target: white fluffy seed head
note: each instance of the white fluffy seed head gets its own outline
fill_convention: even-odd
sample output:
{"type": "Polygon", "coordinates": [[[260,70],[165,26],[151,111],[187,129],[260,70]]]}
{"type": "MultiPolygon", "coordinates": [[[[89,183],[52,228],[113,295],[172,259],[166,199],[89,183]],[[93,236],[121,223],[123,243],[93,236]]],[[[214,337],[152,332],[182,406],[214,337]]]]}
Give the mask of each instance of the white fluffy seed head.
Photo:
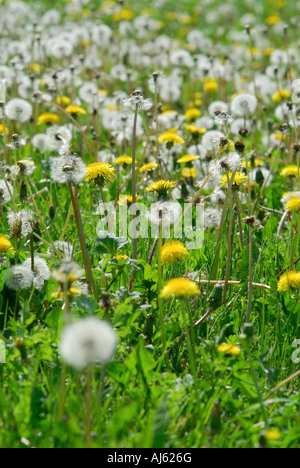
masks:
{"type": "Polygon", "coordinates": [[[220,143],[220,140],[226,136],[221,132],[214,130],[212,130],[205,133],[202,139],[202,145],[207,149],[205,150],[211,151],[215,150],[219,147],[220,143]]]}
{"type": "Polygon", "coordinates": [[[181,206],[178,202],[169,200],[170,201],[160,201],[151,205],[151,210],[146,214],[151,224],[153,224],[157,229],[161,225],[163,229],[165,229],[175,224],[178,219],[182,214],[182,210],[181,206]]]}
{"type": "Polygon", "coordinates": [[[74,155],[68,155],[50,159],[51,177],[55,182],[63,184],[77,184],[81,182],[84,178],[86,174],[86,166],[82,159],[74,155]]]}
{"type": "Polygon", "coordinates": [[[26,238],[33,233],[36,223],[36,221],[34,217],[34,213],[31,211],[22,210],[16,213],[10,211],[7,216],[8,222],[11,229],[11,235],[12,237],[16,235],[18,236],[22,235],[25,239],[26,238]]]}
{"type": "Polygon", "coordinates": [[[29,289],[32,287],[34,279],[34,275],[32,271],[27,267],[22,264],[20,265],[16,265],[10,268],[6,272],[4,278],[6,286],[10,289],[16,290],[16,291],[24,289],[29,289]]]}
{"type": "Polygon", "coordinates": [[[243,117],[251,115],[255,112],[257,105],[257,99],[256,97],[252,95],[247,93],[243,93],[238,95],[234,97],[231,103],[231,110],[232,114],[239,117],[243,117]]]}
{"type": "Polygon", "coordinates": [[[63,360],[68,364],[76,368],[84,368],[90,365],[109,362],[112,358],[116,348],[117,341],[117,337],[113,329],[109,323],[93,317],[76,322],[70,325],[65,328],[60,341],[60,352],[63,360]]]}
{"type": "Polygon", "coordinates": [[[13,189],[10,183],[3,180],[0,180],[0,205],[8,203],[11,201],[11,194],[13,193],[13,189]]]}
{"type": "MultiPolygon", "coordinates": [[[[45,260],[39,257],[35,257],[34,259],[33,284],[35,288],[39,291],[43,288],[45,281],[48,281],[50,278],[50,271],[48,266],[45,260]]],[[[23,263],[23,267],[29,269],[27,270],[31,270],[31,258],[29,258],[23,263]]]]}
{"type": "Polygon", "coordinates": [[[18,98],[16,98],[11,100],[6,104],[5,109],[5,114],[9,119],[13,121],[24,122],[28,121],[31,118],[33,109],[32,108],[31,104],[25,100],[18,98]]]}

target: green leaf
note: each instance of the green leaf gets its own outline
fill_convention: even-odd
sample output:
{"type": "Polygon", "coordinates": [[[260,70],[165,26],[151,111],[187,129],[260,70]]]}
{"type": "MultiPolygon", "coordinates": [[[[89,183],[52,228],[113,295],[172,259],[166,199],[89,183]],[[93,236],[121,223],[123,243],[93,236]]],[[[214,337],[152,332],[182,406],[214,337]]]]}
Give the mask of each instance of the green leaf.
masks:
{"type": "Polygon", "coordinates": [[[130,242],[130,240],[126,238],[121,237],[117,237],[112,233],[108,233],[104,231],[103,230],[102,237],[95,239],[95,241],[98,245],[94,248],[93,254],[99,254],[110,253],[114,255],[130,242]]]}

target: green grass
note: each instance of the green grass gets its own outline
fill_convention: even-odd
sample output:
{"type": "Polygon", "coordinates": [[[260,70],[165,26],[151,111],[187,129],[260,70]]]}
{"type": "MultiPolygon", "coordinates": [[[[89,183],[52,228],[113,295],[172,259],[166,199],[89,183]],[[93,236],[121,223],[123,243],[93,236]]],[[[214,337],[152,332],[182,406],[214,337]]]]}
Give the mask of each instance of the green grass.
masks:
{"type": "MultiPolygon", "coordinates": [[[[284,209],[280,200],[283,194],[296,186],[279,174],[290,159],[289,152],[295,142],[295,134],[289,127],[288,138],[281,151],[270,154],[264,136],[278,129],[281,123],[274,116],[276,104],[270,98],[257,114],[260,127],[255,145],[253,133],[244,139],[247,153],[254,151],[265,167],[272,167],[273,182],[260,193],[260,184],[256,183],[250,196],[253,205],[258,196],[259,202],[253,214],[260,219],[261,228],[253,229],[252,281],[270,288],[255,286],[251,296],[251,327],[245,327],[249,291],[249,227],[243,223],[244,246],[240,245],[238,214],[234,208],[229,280],[241,283],[229,286],[225,305],[220,299],[221,289],[201,283],[201,296],[189,300],[189,307],[193,324],[211,308],[213,313],[195,330],[196,379],[192,377],[191,359],[185,339],[168,356],[163,348],[158,300],[158,255],[156,249],[151,267],[148,260],[154,239],[138,240],[138,261],[133,260],[131,242],[117,248],[106,240],[99,246],[96,227],[100,218],[94,213],[101,192],[90,183],[79,184],[79,200],[89,255],[100,299],[97,301],[88,295],[77,296],[71,306],[73,321],[92,316],[108,319],[118,334],[118,348],[112,362],[107,363],[101,399],[99,389],[103,380],[103,366],[96,366],[92,369],[92,402],[88,401],[88,374],[68,367],[64,387],[64,368],[58,347],[63,328],[63,300],[54,300],[52,295],[59,287],[52,277],[41,291],[22,291],[17,295],[5,286],[4,277],[13,255],[0,267],[0,336],[6,347],[6,364],[0,364],[0,447],[251,448],[262,446],[294,448],[300,445],[300,416],[299,381],[296,377],[280,386],[280,383],[299,371],[299,362],[293,362],[293,341],[299,338],[299,289],[284,293],[277,292],[278,278],[291,262],[291,252],[294,251],[294,259],[299,258],[299,213],[289,218],[279,236],[276,235],[284,209]],[[230,343],[241,349],[239,356],[225,355],[217,350],[222,343],[230,343]],[[86,441],[87,405],[92,403],[92,436],[86,441]],[[280,440],[268,440],[264,436],[266,430],[280,431],[280,440]],[[130,257],[120,264],[113,258],[117,253],[130,257]],[[100,296],[106,291],[109,298],[100,296]]],[[[233,24],[243,30],[238,18],[250,12],[257,16],[258,26],[265,25],[265,19],[275,11],[269,1],[258,11],[249,2],[233,2],[234,12],[231,23],[206,24],[200,12],[223,7],[217,0],[201,10],[191,24],[167,21],[167,11],[190,12],[200,2],[186,1],[182,6],[167,2],[161,11],[154,9],[152,2],[128,3],[137,16],[143,8],[153,8],[153,17],[164,22],[161,32],[177,39],[184,48],[186,42],[181,29],[200,28],[218,45],[223,47],[221,53],[216,46],[215,53],[222,60],[228,47],[228,53],[233,53],[228,35],[233,24]],[[225,27],[216,34],[216,28],[225,27]]],[[[49,188],[35,197],[40,212],[53,240],[61,238],[71,201],[68,188],[50,181],[49,156],[56,156],[55,152],[40,152],[29,144],[20,150],[18,155],[11,151],[11,158],[35,160],[36,170],[29,180],[33,193],[49,188]],[[56,214],[50,217],[50,206],[56,214]]],[[[228,255],[229,210],[220,241],[220,250],[217,256],[218,229],[206,229],[202,248],[192,251],[185,262],[163,268],[163,284],[172,278],[196,271],[199,279],[210,280],[215,270],[215,279],[224,281],[228,255]]],[[[114,142],[98,118],[95,126],[96,140],[90,131],[82,142],[80,133],[73,133],[72,148],[87,162],[94,161],[102,143],[109,146],[114,142]]],[[[185,317],[179,300],[162,301],[166,340],[169,350],[185,330],[185,317]]],[[[152,67],[133,67],[138,73],[137,83],[131,85],[117,80],[103,80],[100,87],[108,90],[110,97],[116,89],[131,92],[141,86],[148,98],[151,94],[146,83],[152,72],[152,67]]],[[[127,167],[121,177],[103,188],[107,202],[118,197],[118,188],[122,188],[121,194],[131,194],[131,176],[127,167]]],[[[79,265],[84,265],[73,214],[66,227],[64,240],[74,244],[74,259],[79,265]]],[[[178,104],[168,104],[183,115],[191,103],[194,83],[188,73],[183,84],[182,96],[178,104]]],[[[13,128],[12,122],[5,122],[11,133],[18,132],[30,140],[37,131],[46,131],[46,127],[36,128],[36,120],[13,128]]],[[[294,45],[295,24],[291,22],[295,13],[294,1],[278,9],[284,21],[288,23],[291,43],[294,45]]],[[[18,244],[17,261],[21,263],[30,256],[30,245],[22,238],[18,244]]],[[[19,199],[22,177],[17,177],[14,189],[18,207],[35,209],[29,198],[24,203],[19,199]]],[[[270,28],[267,36],[269,45],[281,48],[284,38],[270,28]]],[[[42,64],[45,69],[58,70],[69,65],[68,61],[52,59],[42,64]]],[[[11,204],[2,207],[1,234],[11,235],[6,216],[11,204]]],[[[152,199],[145,194],[146,183],[139,177],[138,194],[149,208],[152,199]]],[[[202,96],[201,113],[206,114],[210,101],[222,99],[218,92],[214,96],[202,96]]],[[[146,135],[138,139],[137,162],[143,163],[146,135]]],[[[249,56],[241,64],[241,76],[251,76],[251,61],[249,56]]],[[[78,94],[78,87],[67,86],[59,91],[75,100],[78,94]]],[[[102,54],[104,61],[102,72],[108,74],[115,58],[102,54]]],[[[235,90],[233,80],[227,82],[223,93],[228,101],[235,90]]],[[[47,244],[36,241],[34,247],[35,255],[47,253],[47,244]]],[[[242,218],[248,215],[247,189],[243,193],[242,218]]],[[[42,2],[42,9],[57,8],[64,2],[42,2]]],[[[117,31],[110,17],[103,19],[96,7],[94,18],[102,19],[117,31]]],[[[180,184],[183,182],[178,164],[171,175],[180,184]]],[[[51,271],[60,265],[56,256],[47,259],[51,271]]],[[[116,145],[116,154],[131,154],[130,144],[125,149],[116,145]]],[[[90,124],[91,115],[78,117],[81,126],[90,124]]],[[[3,138],[0,140],[1,158],[4,160],[7,152],[3,138]]],[[[36,107],[36,116],[49,109],[43,103],[36,107]]],[[[83,80],[94,78],[93,72],[82,72],[83,80]]],[[[203,82],[196,81],[196,90],[203,93],[203,82]]],[[[259,71],[264,72],[267,62],[261,58],[259,71]]],[[[144,118],[149,129],[153,114],[144,118]]],[[[299,72],[299,63],[293,65],[295,78],[299,72]]],[[[198,190],[196,184],[188,186],[192,194],[198,190]]],[[[40,236],[47,241],[43,227],[40,226],[40,236]]],[[[8,89],[9,98],[14,96],[14,89],[8,89]]],[[[73,20],[80,23],[83,17],[80,15],[73,20]]],[[[179,201],[183,205],[187,200],[182,196],[179,201]]],[[[203,199],[211,193],[204,190],[203,199]]],[[[97,8],[102,2],[92,2],[97,8]]]]}

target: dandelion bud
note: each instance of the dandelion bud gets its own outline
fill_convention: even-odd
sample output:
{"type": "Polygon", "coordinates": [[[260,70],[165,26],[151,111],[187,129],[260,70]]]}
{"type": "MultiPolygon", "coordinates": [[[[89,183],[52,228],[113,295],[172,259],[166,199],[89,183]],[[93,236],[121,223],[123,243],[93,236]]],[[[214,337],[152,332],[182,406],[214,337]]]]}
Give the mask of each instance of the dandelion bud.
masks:
{"type": "Polygon", "coordinates": [[[256,182],[260,185],[262,185],[263,184],[265,179],[263,173],[259,167],[256,172],[256,177],[255,175],[256,182]]]}
{"type": "Polygon", "coordinates": [[[226,138],[221,138],[220,141],[220,147],[225,147],[229,142],[230,141],[226,138]]]}
{"type": "Polygon", "coordinates": [[[105,313],[107,315],[111,307],[111,302],[109,294],[107,292],[103,292],[101,296],[102,300],[102,306],[105,313]]]}
{"type": "Polygon", "coordinates": [[[147,317],[144,330],[144,334],[150,341],[152,338],[153,334],[154,318],[154,314],[150,313],[152,314],[148,314],[147,317]]]}
{"type": "Polygon", "coordinates": [[[214,406],[211,413],[211,419],[210,426],[213,431],[216,431],[220,429],[222,423],[221,422],[221,418],[222,412],[219,401],[215,401],[214,406]]]}
{"type": "Polygon", "coordinates": [[[27,353],[23,338],[19,337],[15,339],[15,342],[16,346],[19,351],[21,355],[21,357],[24,361],[27,357],[27,353]]]}
{"type": "Polygon", "coordinates": [[[158,73],[160,72],[154,72],[152,76],[153,76],[154,82],[157,82],[157,80],[160,74],[158,73]]]}
{"type": "Polygon", "coordinates": [[[243,222],[244,221],[246,225],[250,226],[254,226],[254,225],[256,221],[256,220],[255,216],[251,216],[244,218],[243,222]]]}
{"type": "Polygon", "coordinates": [[[248,130],[246,128],[242,128],[239,132],[239,134],[243,137],[247,137],[248,133],[248,130]]]}
{"type": "Polygon", "coordinates": [[[49,216],[51,220],[53,220],[55,216],[56,208],[54,205],[51,205],[49,208],[49,216]]]}
{"type": "Polygon", "coordinates": [[[27,193],[27,188],[25,183],[23,181],[20,188],[20,196],[19,194],[21,202],[24,202],[27,198],[28,194],[27,193]]]}
{"type": "Polygon", "coordinates": [[[213,308],[217,308],[222,304],[223,294],[223,288],[222,284],[216,284],[216,285],[213,289],[209,299],[210,304],[213,308]]]}
{"type": "Polygon", "coordinates": [[[235,143],[235,148],[237,152],[242,154],[243,153],[244,153],[245,148],[245,144],[242,142],[239,141],[235,143]]]}
{"type": "Polygon", "coordinates": [[[293,146],[294,154],[296,154],[300,152],[300,145],[298,144],[297,144],[293,146]]]}
{"type": "Polygon", "coordinates": [[[6,103],[6,81],[5,79],[1,79],[0,82],[0,105],[2,105],[6,103]]]}

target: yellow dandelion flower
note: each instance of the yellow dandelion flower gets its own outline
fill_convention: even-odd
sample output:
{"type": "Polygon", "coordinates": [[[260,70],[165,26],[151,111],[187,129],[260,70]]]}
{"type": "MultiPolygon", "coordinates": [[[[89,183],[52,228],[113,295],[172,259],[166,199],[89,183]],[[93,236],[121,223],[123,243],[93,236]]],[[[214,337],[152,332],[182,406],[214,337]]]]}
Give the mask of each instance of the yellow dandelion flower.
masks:
{"type": "Polygon", "coordinates": [[[124,20],[129,20],[133,19],[134,15],[132,11],[126,8],[123,8],[121,11],[116,13],[112,16],[112,20],[116,22],[118,22],[124,20]]]}
{"type": "MultiPolygon", "coordinates": [[[[237,187],[238,186],[243,185],[248,181],[248,177],[243,173],[239,172],[236,172],[233,183],[233,187],[237,187]]],[[[232,178],[233,173],[229,172],[228,176],[227,174],[223,175],[220,181],[220,184],[223,185],[228,185],[228,180],[230,181],[232,178]]]]}
{"type": "Polygon", "coordinates": [[[9,252],[14,254],[15,252],[15,251],[8,237],[4,235],[0,234],[0,251],[1,253],[5,253],[9,252]]]}
{"type": "Polygon", "coordinates": [[[126,255],[118,255],[114,257],[117,261],[126,261],[129,257],[126,255]]]}
{"type": "Polygon", "coordinates": [[[184,126],[186,130],[190,133],[195,136],[199,136],[204,134],[208,131],[207,130],[206,128],[199,128],[194,124],[185,124],[184,126]]]}
{"type": "Polygon", "coordinates": [[[170,143],[174,145],[181,145],[185,143],[185,140],[180,137],[176,132],[169,130],[170,131],[166,131],[158,138],[158,142],[161,144],[165,143],[170,143]]]}
{"type": "Polygon", "coordinates": [[[173,21],[177,18],[177,13],[173,12],[168,12],[167,15],[166,14],[168,20],[173,21]]]}
{"type": "MultiPolygon", "coordinates": [[[[79,289],[75,287],[71,286],[67,292],[67,294],[70,298],[71,297],[82,294],[82,291],[79,289]]],[[[59,299],[63,300],[64,298],[64,292],[62,291],[57,291],[53,293],[52,292],[51,297],[55,300],[59,299]]]]}
{"type": "Polygon", "coordinates": [[[263,50],[264,55],[267,57],[271,56],[275,49],[273,48],[267,48],[263,50]]]}
{"type": "Polygon", "coordinates": [[[280,440],[281,436],[279,431],[276,429],[274,429],[264,430],[263,434],[266,440],[276,441],[280,440]]]}
{"type": "Polygon", "coordinates": [[[79,106],[75,105],[76,104],[71,104],[66,108],[66,112],[72,115],[86,115],[87,113],[84,109],[79,106]]]}
{"type": "Polygon", "coordinates": [[[58,124],[60,123],[60,119],[58,115],[54,113],[47,112],[42,114],[38,117],[37,125],[50,124],[58,124]]]}
{"type": "Polygon", "coordinates": [[[161,261],[162,265],[171,264],[178,262],[184,261],[188,256],[188,252],[183,243],[178,241],[167,242],[162,248],[161,251],[161,261]]]}
{"type": "Polygon", "coordinates": [[[289,200],[288,200],[285,206],[286,206],[286,210],[290,212],[299,212],[300,210],[300,198],[298,197],[293,197],[289,200]]]}
{"type": "Polygon", "coordinates": [[[194,168],[188,169],[190,168],[184,168],[182,171],[182,173],[183,177],[188,178],[192,178],[190,177],[195,178],[196,176],[196,169],[194,168]]]}
{"type": "Polygon", "coordinates": [[[30,70],[31,71],[35,73],[40,73],[41,71],[41,66],[39,64],[35,63],[34,63],[32,64],[31,64],[29,68],[30,70]]]}
{"type": "Polygon", "coordinates": [[[275,25],[279,22],[281,18],[280,17],[278,14],[275,14],[270,16],[266,19],[266,23],[270,26],[275,25]]]}
{"type": "Polygon", "coordinates": [[[109,164],[107,163],[100,162],[96,162],[91,164],[87,166],[85,181],[89,182],[89,181],[93,180],[99,185],[103,185],[105,181],[112,181],[115,175],[115,168],[109,164]]]}
{"type": "Polygon", "coordinates": [[[57,104],[61,106],[61,105],[68,106],[71,104],[71,99],[69,97],[65,96],[58,96],[56,100],[57,104]]]}
{"type": "Polygon", "coordinates": [[[279,132],[275,132],[277,133],[272,134],[273,137],[278,140],[286,141],[287,137],[287,135],[285,135],[279,132]]]}
{"type": "Polygon", "coordinates": [[[206,94],[213,94],[217,92],[219,88],[218,85],[217,80],[216,82],[215,78],[211,78],[206,80],[205,80],[203,89],[206,94]]]}
{"type": "Polygon", "coordinates": [[[241,350],[239,347],[232,344],[223,344],[218,347],[218,352],[223,353],[224,353],[227,355],[237,356],[240,354],[241,350]]]}
{"type": "Polygon", "coordinates": [[[192,22],[192,18],[191,16],[187,14],[184,14],[179,17],[179,22],[182,24],[190,24],[192,22]]]}
{"type": "Polygon", "coordinates": [[[191,121],[195,120],[201,116],[201,113],[199,109],[195,108],[189,108],[185,113],[185,119],[189,121],[191,121]]]}
{"type": "Polygon", "coordinates": [[[193,296],[200,296],[200,291],[199,286],[194,282],[187,278],[175,278],[168,281],[168,282],[161,291],[160,296],[161,298],[166,299],[171,298],[169,297],[174,297],[182,299],[187,298],[193,296]]]}
{"type": "Polygon", "coordinates": [[[159,195],[160,196],[166,195],[168,191],[176,187],[177,185],[175,181],[171,181],[159,180],[159,181],[152,184],[148,187],[146,188],[146,192],[157,192],[159,195]]]}
{"type": "Polygon", "coordinates": [[[178,162],[176,163],[187,163],[200,159],[200,156],[189,155],[185,155],[176,161],[178,162]]]}
{"type": "MultiPolygon", "coordinates": [[[[259,166],[263,166],[263,162],[257,158],[255,158],[254,163],[255,167],[259,166]]],[[[248,161],[248,168],[251,169],[252,167],[252,162],[250,161],[248,161]]],[[[243,167],[246,168],[246,161],[243,161],[242,164],[243,167]]]]}
{"type": "Polygon", "coordinates": [[[279,292],[286,292],[290,290],[288,289],[296,289],[300,288],[300,272],[292,271],[285,273],[280,277],[277,288],[278,293],[279,292]]]}
{"type": "Polygon", "coordinates": [[[278,103],[282,100],[280,99],[289,99],[291,96],[291,92],[285,89],[283,89],[274,93],[272,97],[272,101],[276,103],[278,103]]]}
{"type": "Polygon", "coordinates": [[[297,166],[295,165],[290,165],[286,167],[281,171],[280,175],[284,177],[294,177],[298,178],[299,176],[299,171],[297,166]]]}
{"type": "MultiPolygon", "coordinates": [[[[121,195],[119,202],[118,200],[118,205],[123,206],[131,206],[133,203],[133,197],[129,195],[123,195],[122,197],[121,195]]],[[[140,197],[138,196],[136,196],[136,201],[137,203],[140,199],[140,197]]]]}
{"type": "Polygon", "coordinates": [[[121,155],[121,156],[117,158],[114,160],[114,164],[119,165],[128,164],[126,165],[132,164],[132,157],[125,155],[121,155]]]}
{"type": "Polygon", "coordinates": [[[9,133],[9,131],[7,127],[2,124],[0,124],[0,135],[4,135],[4,134],[8,135],[9,133]]]}
{"type": "Polygon", "coordinates": [[[156,163],[148,163],[144,165],[139,169],[139,171],[140,173],[147,172],[154,170],[154,169],[158,168],[158,164],[156,163]]]}
{"type": "Polygon", "coordinates": [[[194,104],[197,108],[198,107],[202,105],[202,100],[200,99],[195,99],[194,104]]]}

